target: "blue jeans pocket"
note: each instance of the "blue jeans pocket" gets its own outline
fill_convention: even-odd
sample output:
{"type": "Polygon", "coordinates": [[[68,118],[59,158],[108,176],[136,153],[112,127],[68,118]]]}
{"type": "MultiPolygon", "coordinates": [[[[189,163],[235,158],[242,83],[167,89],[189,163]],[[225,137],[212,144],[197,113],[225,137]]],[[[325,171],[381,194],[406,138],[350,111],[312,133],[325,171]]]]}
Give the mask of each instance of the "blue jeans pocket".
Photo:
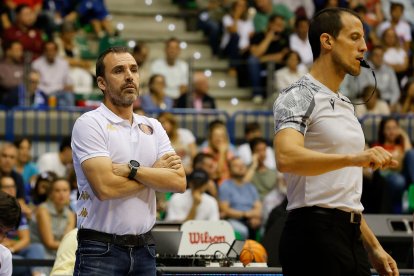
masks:
{"type": "Polygon", "coordinates": [[[149,254],[154,258],[156,257],[156,246],[154,245],[147,245],[145,246],[149,254]]]}
{"type": "Polygon", "coordinates": [[[111,246],[111,244],[97,241],[84,240],[80,242],[79,251],[80,255],[85,256],[92,256],[90,257],[97,256],[102,256],[110,252],[111,246]]]}

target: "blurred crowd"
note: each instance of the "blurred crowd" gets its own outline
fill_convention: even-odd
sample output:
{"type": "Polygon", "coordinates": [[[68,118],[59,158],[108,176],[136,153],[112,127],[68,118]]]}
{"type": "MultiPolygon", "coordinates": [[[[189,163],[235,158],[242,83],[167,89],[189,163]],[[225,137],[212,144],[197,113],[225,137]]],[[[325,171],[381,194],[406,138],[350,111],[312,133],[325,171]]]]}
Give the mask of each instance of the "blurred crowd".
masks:
{"type": "MultiPolygon", "coordinates": [[[[307,35],[309,21],[313,14],[324,7],[339,6],[353,8],[363,19],[368,50],[367,61],[376,74],[378,88],[373,92],[375,83],[370,71],[364,69],[359,77],[348,76],[339,91],[353,101],[362,102],[373,95],[368,103],[356,106],[356,114],[361,117],[367,114],[384,115],[378,130],[378,141],[366,147],[379,145],[390,151],[400,163],[400,167],[392,170],[364,170],[364,187],[362,199],[366,212],[399,214],[413,211],[407,196],[410,190],[414,193],[414,152],[410,139],[393,115],[414,113],[414,83],[412,51],[412,28],[414,21],[414,8],[410,1],[366,0],[333,1],[313,0],[238,0],[230,1],[198,0],[192,1],[174,1],[185,8],[193,1],[198,17],[198,26],[205,34],[209,42],[213,59],[229,59],[228,74],[237,78],[239,87],[252,87],[252,102],[259,103],[275,99],[279,92],[308,72],[313,60],[307,35]]],[[[194,219],[216,220],[225,219],[229,221],[240,238],[259,239],[265,233],[272,211],[283,209],[286,203],[286,188],[283,175],[277,171],[273,148],[264,137],[257,121],[245,124],[243,143],[232,145],[225,123],[219,120],[210,122],[207,140],[199,142],[190,130],[181,128],[176,117],[167,111],[172,108],[214,109],[216,105],[215,99],[209,94],[209,79],[203,72],[192,72],[187,61],[180,57],[180,39],[173,37],[165,41],[165,56],[151,57],[150,48],[143,42],[137,42],[131,51],[140,68],[141,96],[135,104],[137,114],[158,109],[158,118],[168,135],[175,150],[181,157],[188,179],[188,190],[182,194],[157,193],[157,219],[178,222],[194,219]]],[[[2,1],[0,12],[3,58],[0,64],[0,104],[8,108],[15,106],[58,107],[85,105],[84,98],[94,90],[94,61],[81,55],[85,25],[92,27],[87,38],[100,40],[116,36],[103,1],[96,0],[38,1],[2,1]]],[[[32,157],[30,137],[22,137],[12,143],[2,142],[0,149],[0,189],[18,198],[24,214],[17,230],[9,233],[3,244],[11,250],[15,258],[54,258],[63,236],[75,227],[76,199],[87,195],[78,193],[75,174],[73,170],[70,137],[61,138],[58,152],[48,152],[32,157]]],[[[14,275],[41,275],[43,268],[22,267],[14,271],[14,275]]]]}

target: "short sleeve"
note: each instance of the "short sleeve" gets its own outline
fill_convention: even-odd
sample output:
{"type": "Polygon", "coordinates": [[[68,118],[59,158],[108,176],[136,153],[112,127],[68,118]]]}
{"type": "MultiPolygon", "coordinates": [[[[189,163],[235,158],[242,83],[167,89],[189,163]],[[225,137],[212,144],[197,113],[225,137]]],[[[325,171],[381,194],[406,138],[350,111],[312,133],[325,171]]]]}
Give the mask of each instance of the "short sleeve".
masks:
{"type": "Polygon", "coordinates": [[[314,108],[315,104],[313,94],[311,91],[303,86],[303,83],[296,83],[296,85],[288,87],[287,89],[282,92],[276,101],[273,108],[275,133],[283,129],[288,128],[292,128],[298,131],[304,135],[306,133],[307,127],[309,123],[309,118],[314,108]]]}
{"type": "Polygon", "coordinates": [[[79,161],[81,163],[86,160],[94,157],[101,156],[110,157],[105,141],[108,140],[104,137],[103,132],[98,122],[93,118],[89,116],[81,116],[75,123],[72,133],[72,149],[74,154],[76,154],[79,161]]]}

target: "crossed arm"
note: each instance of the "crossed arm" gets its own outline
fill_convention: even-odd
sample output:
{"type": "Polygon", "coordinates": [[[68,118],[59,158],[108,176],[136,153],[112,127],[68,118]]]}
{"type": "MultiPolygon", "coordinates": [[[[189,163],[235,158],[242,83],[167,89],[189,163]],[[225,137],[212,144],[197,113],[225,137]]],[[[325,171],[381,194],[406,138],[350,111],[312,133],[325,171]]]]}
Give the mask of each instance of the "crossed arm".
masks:
{"type": "Polygon", "coordinates": [[[143,167],[140,168],[134,180],[127,179],[130,170],[127,164],[114,164],[109,157],[97,157],[86,160],[82,163],[82,169],[96,196],[101,200],[120,198],[127,196],[140,191],[146,187],[152,188],[158,191],[184,192],[186,185],[185,174],[179,156],[173,153],[167,153],[158,160],[157,160],[151,168],[143,167]]]}

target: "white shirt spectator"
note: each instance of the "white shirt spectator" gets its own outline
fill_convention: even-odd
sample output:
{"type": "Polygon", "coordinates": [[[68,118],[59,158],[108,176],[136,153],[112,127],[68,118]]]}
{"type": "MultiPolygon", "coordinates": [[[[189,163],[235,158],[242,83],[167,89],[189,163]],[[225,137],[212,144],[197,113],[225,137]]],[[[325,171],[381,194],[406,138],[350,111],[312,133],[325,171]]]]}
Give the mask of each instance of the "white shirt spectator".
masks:
{"type": "Polygon", "coordinates": [[[67,168],[61,161],[59,157],[59,152],[48,152],[40,156],[37,162],[39,170],[40,173],[44,172],[49,171],[55,172],[58,176],[59,177],[66,177],[67,175],[67,168]]]}
{"type": "MultiPolygon", "coordinates": [[[[237,156],[239,156],[243,161],[246,165],[250,165],[252,161],[252,154],[251,149],[249,143],[245,143],[240,145],[237,149],[237,156]]],[[[264,162],[265,166],[270,169],[276,169],[276,163],[273,149],[271,147],[267,146],[266,151],[266,158],[264,162]]]]}
{"type": "Polygon", "coordinates": [[[180,91],[179,89],[180,85],[188,85],[189,77],[189,68],[188,63],[182,60],[177,60],[173,66],[168,65],[164,58],[161,58],[154,61],[151,66],[151,74],[160,74],[165,77],[166,85],[166,90],[165,88],[166,95],[176,100],[180,95],[180,91]]]}
{"type": "Polygon", "coordinates": [[[407,58],[407,53],[403,48],[399,48],[393,47],[394,48],[389,48],[384,52],[384,56],[383,58],[385,63],[389,65],[404,65],[407,58]]]}
{"type": "Polygon", "coordinates": [[[0,245],[0,276],[11,276],[12,274],[12,255],[9,249],[7,248],[1,244],[0,245]]]}
{"type": "Polygon", "coordinates": [[[308,39],[307,38],[305,42],[301,39],[299,37],[296,33],[292,33],[289,37],[289,43],[291,50],[292,50],[298,53],[301,59],[302,63],[309,67],[312,65],[313,61],[313,55],[311,47],[308,39]]]}
{"type": "MultiPolygon", "coordinates": [[[[409,24],[405,21],[401,19],[395,27],[395,31],[401,43],[402,42],[408,42],[412,41],[411,28],[409,24]]],[[[392,26],[390,21],[383,21],[377,28],[377,33],[378,37],[382,37],[383,32],[392,26]]]]}
{"type": "Polygon", "coordinates": [[[297,67],[297,71],[296,72],[292,72],[288,67],[284,67],[280,69],[275,72],[276,89],[277,93],[286,88],[293,83],[298,80],[307,73],[308,73],[308,71],[307,67],[303,64],[299,64],[297,67]]]}
{"type": "MultiPolygon", "coordinates": [[[[188,189],[182,194],[177,193],[173,194],[167,206],[167,212],[166,221],[184,221],[189,213],[193,203],[193,197],[192,199],[191,189],[188,189]]],[[[217,200],[213,197],[203,192],[202,197],[200,204],[197,208],[196,214],[194,220],[220,220],[217,200]]]]}
{"type": "MultiPolygon", "coordinates": [[[[238,48],[241,49],[245,49],[249,47],[250,43],[250,35],[254,32],[254,28],[253,21],[251,20],[238,20],[237,23],[237,32],[239,36],[238,48]]],[[[224,32],[221,43],[221,48],[223,49],[226,47],[230,40],[230,34],[227,30],[228,27],[233,25],[234,23],[234,19],[228,14],[227,14],[222,18],[223,24],[224,32]]]]}
{"type": "Polygon", "coordinates": [[[44,56],[42,56],[32,62],[32,69],[40,73],[40,80],[39,84],[38,89],[44,92],[45,94],[50,95],[54,93],[59,92],[64,90],[65,86],[71,86],[73,82],[70,77],[69,70],[69,66],[68,62],[64,59],[57,56],[54,63],[49,63],[44,56]]]}

